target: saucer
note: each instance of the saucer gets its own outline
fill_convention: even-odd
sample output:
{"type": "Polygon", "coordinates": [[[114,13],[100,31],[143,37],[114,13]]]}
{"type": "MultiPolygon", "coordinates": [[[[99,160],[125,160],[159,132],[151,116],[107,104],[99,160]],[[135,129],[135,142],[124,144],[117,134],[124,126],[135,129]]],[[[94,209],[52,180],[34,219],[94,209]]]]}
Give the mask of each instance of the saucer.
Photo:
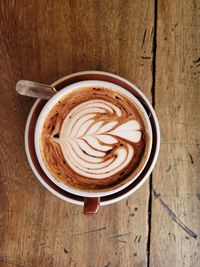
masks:
{"type": "MultiPolygon", "coordinates": [[[[58,90],[59,90],[69,85],[79,81],[90,80],[100,80],[109,82],[114,83],[126,89],[136,96],[140,102],[141,102],[149,116],[152,128],[153,138],[151,154],[145,167],[139,176],[130,185],[118,192],[110,195],[101,197],[101,206],[111,204],[117,202],[133,193],[146,181],[153,169],[157,160],[159,152],[160,146],[160,130],[156,114],[148,99],[145,96],[135,85],[124,79],[119,76],[110,73],[98,71],[82,71],[84,72],[79,72],[66,76],[52,84],[58,90]]],[[[25,130],[25,148],[28,161],[32,170],[39,181],[52,193],[58,197],[68,202],[78,205],[84,205],[84,197],[79,196],[68,192],[62,189],[52,182],[43,171],[37,159],[34,144],[34,132],[37,119],[46,101],[38,99],[34,104],[29,114],[26,125],[25,130]]]]}

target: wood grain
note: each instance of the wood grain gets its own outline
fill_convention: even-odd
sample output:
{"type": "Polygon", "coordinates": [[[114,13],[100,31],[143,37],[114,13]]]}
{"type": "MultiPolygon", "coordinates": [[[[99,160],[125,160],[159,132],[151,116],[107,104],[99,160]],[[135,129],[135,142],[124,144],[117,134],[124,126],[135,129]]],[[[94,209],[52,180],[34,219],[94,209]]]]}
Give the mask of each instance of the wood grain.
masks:
{"type": "Polygon", "coordinates": [[[199,1],[158,1],[157,16],[157,38],[155,84],[155,107],[160,121],[162,140],[160,156],[153,175],[152,211],[151,228],[150,266],[160,267],[177,266],[200,266],[200,196],[200,185],[199,181],[200,165],[200,135],[199,131],[200,127],[200,70],[200,51],[199,47],[200,37],[200,5],[199,1]]]}
{"type": "Polygon", "coordinates": [[[153,1],[46,1],[11,1],[1,0],[0,5],[1,37],[0,44],[0,72],[1,100],[0,111],[1,139],[0,156],[1,160],[0,171],[1,190],[0,197],[1,220],[0,229],[0,266],[6,267],[13,266],[79,266],[83,267],[134,266],[147,266],[148,214],[149,186],[148,182],[132,196],[120,203],[102,208],[98,216],[94,217],[85,217],[82,212],[82,208],[63,202],[45,190],[32,173],[25,157],[23,136],[26,119],[33,100],[15,94],[15,85],[18,79],[26,79],[46,83],[50,83],[67,74],[82,70],[102,70],[116,73],[128,79],[138,85],[151,100],[153,44],[154,5],[153,1]]]}

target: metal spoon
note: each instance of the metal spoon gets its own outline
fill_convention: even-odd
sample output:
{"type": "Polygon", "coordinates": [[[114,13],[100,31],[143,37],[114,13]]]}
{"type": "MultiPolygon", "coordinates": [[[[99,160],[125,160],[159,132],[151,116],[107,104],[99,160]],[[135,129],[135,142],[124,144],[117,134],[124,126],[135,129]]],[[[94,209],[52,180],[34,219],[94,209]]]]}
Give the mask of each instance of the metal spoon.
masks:
{"type": "MultiPolygon", "coordinates": [[[[25,80],[19,80],[16,85],[16,90],[18,93],[18,94],[32,97],[46,100],[50,99],[57,91],[55,87],[39,83],[25,80]]],[[[149,116],[150,118],[151,114],[151,113],[148,106],[141,97],[137,96],[138,100],[142,103],[145,109],[149,116]]]]}
{"type": "Polygon", "coordinates": [[[32,97],[37,98],[43,99],[47,100],[51,98],[57,91],[53,86],[42,84],[35,82],[24,80],[19,80],[16,85],[16,90],[18,94],[32,97]]]}

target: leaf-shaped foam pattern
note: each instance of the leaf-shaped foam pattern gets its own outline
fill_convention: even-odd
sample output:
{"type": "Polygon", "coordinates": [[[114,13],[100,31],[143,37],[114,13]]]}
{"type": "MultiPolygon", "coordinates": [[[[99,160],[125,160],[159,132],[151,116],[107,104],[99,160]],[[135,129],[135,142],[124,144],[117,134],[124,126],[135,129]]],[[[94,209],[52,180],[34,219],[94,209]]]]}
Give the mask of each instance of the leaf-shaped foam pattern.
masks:
{"type": "MultiPolygon", "coordinates": [[[[107,154],[105,152],[99,151],[88,144],[85,140],[77,138],[76,141],[80,148],[81,149],[87,153],[89,155],[96,157],[103,157],[107,154]]],[[[109,148],[110,150],[110,147],[109,148]]]]}
{"type": "Polygon", "coordinates": [[[114,129],[115,130],[110,131],[109,134],[123,138],[132,142],[139,142],[141,138],[140,126],[138,122],[135,120],[131,120],[127,122],[123,124],[122,124],[114,129]]]}
{"type": "Polygon", "coordinates": [[[118,143],[118,140],[112,136],[111,136],[104,134],[105,135],[101,134],[103,135],[96,135],[96,138],[100,140],[102,142],[106,144],[109,144],[110,145],[118,143]]]}
{"type": "Polygon", "coordinates": [[[99,129],[103,128],[101,127],[103,123],[103,121],[98,121],[100,122],[97,122],[90,127],[87,131],[87,135],[95,135],[93,134],[97,133],[98,129],[101,128],[99,129]]]}
{"type": "Polygon", "coordinates": [[[109,122],[105,124],[99,129],[97,133],[100,134],[107,132],[113,129],[113,127],[117,125],[119,123],[116,121],[113,121],[109,122]]]}
{"type": "Polygon", "coordinates": [[[107,101],[98,99],[96,100],[91,100],[83,103],[77,106],[68,113],[62,124],[59,138],[54,139],[60,146],[64,157],[70,167],[78,174],[89,178],[100,179],[104,179],[117,173],[124,169],[131,161],[134,155],[134,151],[133,146],[128,142],[139,142],[141,138],[140,124],[134,118],[124,122],[121,118],[122,116],[122,111],[118,107],[107,101]],[[117,145],[122,142],[122,146],[117,145]]]}
{"type": "Polygon", "coordinates": [[[82,138],[92,147],[98,151],[108,151],[112,149],[112,146],[104,145],[102,145],[96,137],[97,136],[83,136],[82,138]]]}

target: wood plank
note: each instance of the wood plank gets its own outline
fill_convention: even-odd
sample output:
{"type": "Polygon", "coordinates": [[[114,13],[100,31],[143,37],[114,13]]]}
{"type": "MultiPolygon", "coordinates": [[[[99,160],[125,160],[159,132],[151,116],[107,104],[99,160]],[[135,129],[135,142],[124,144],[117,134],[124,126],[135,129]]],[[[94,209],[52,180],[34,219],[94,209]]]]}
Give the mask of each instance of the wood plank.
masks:
{"type": "Polygon", "coordinates": [[[151,71],[152,57],[153,18],[154,16],[153,1],[47,1],[4,1],[0,2],[1,35],[0,50],[0,83],[1,91],[0,120],[2,132],[0,152],[1,163],[0,168],[1,187],[0,200],[1,217],[0,232],[1,239],[0,246],[0,266],[60,266],[102,267],[115,266],[147,266],[148,209],[149,187],[148,182],[137,192],[127,200],[121,201],[120,203],[102,208],[98,216],[94,217],[85,217],[82,212],[82,208],[64,202],[54,196],[44,189],[31,172],[25,156],[23,136],[26,119],[33,100],[15,94],[15,85],[18,79],[27,79],[45,83],[50,83],[67,74],[82,70],[103,70],[119,74],[137,84],[150,99],[152,79],[151,71]]]}
{"type": "Polygon", "coordinates": [[[153,175],[153,196],[151,230],[151,249],[150,266],[178,266],[200,266],[200,252],[199,248],[200,244],[199,240],[200,230],[200,185],[199,181],[200,163],[200,136],[199,132],[200,126],[200,81],[199,77],[200,55],[200,50],[199,46],[200,38],[200,8],[199,1],[162,1],[158,0],[157,35],[156,72],[155,103],[156,110],[160,121],[162,142],[161,147],[160,157],[153,175]]]}

